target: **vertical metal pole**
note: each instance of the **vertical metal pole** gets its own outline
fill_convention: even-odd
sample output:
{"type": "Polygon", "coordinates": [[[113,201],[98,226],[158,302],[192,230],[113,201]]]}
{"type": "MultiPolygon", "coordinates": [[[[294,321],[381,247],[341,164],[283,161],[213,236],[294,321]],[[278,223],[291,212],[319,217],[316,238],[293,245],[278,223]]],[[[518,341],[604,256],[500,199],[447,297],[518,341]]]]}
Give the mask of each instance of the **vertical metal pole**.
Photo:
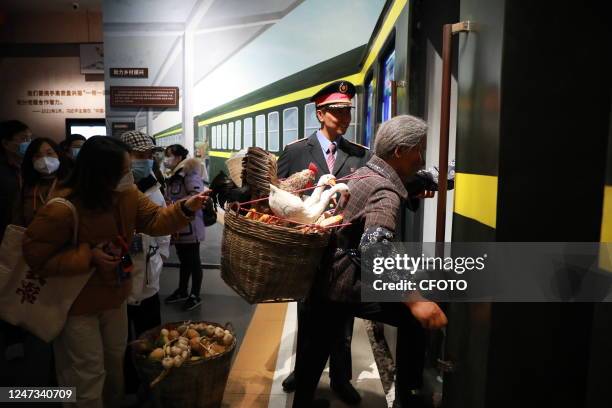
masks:
{"type": "Polygon", "coordinates": [[[438,192],[436,227],[436,242],[445,242],[445,234],[447,195],[448,151],[449,140],[450,118],[451,77],[451,57],[453,26],[452,24],[447,24],[443,26],[443,37],[442,60],[443,65],[442,78],[441,117],[440,129],[439,152],[439,169],[438,192]]]}

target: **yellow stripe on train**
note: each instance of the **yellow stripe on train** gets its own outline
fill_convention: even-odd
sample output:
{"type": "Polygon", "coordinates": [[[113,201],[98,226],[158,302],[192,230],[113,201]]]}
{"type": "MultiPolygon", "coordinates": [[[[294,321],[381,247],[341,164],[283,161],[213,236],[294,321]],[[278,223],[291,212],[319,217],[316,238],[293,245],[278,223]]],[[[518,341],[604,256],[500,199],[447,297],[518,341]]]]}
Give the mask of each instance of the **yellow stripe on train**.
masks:
{"type": "MultiPolygon", "coordinates": [[[[366,74],[380,52],[386,40],[392,31],[396,21],[409,0],[396,0],[392,6],[375,40],[360,72],[352,75],[336,79],[349,81],[356,85],[363,85],[366,74]]],[[[281,96],[230,112],[223,114],[198,122],[199,127],[210,124],[259,111],[268,109],[277,106],[294,102],[299,100],[308,99],[320,89],[334,80],[281,96]]]]}
{"type": "Polygon", "coordinates": [[[215,151],[209,151],[208,154],[211,157],[217,157],[226,158],[230,158],[233,153],[234,152],[215,151]]]}
{"type": "Polygon", "coordinates": [[[498,179],[496,176],[462,173],[456,173],[455,183],[454,204],[454,212],[463,216],[477,221],[492,228],[496,228],[497,197],[498,179]]]}
{"type": "Polygon", "coordinates": [[[604,270],[612,272],[612,186],[609,185],[604,187],[604,196],[602,214],[600,242],[601,242],[599,258],[599,267],[604,270]]]}

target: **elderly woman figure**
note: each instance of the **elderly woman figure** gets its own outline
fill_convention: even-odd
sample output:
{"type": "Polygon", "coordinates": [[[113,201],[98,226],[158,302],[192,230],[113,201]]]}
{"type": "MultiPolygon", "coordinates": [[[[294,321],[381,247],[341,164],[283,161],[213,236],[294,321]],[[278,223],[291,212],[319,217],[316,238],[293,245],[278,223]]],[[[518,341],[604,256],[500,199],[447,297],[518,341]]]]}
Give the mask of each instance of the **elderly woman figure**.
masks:
{"type": "Polygon", "coordinates": [[[351,197],[344,211],[344,220],[348,225],[338,230],[327,262],[323,263],[321,275],[309,300],[315,310],[308,322],[310,333],[326,333],[311,338],[306,346],[307,350],[296,362],[297,387],[293,407],[326,407],[329,403],[323,400],[313,401],[315,390],[329,353],[328,339],[347,315],[386,323],[398,327],[398,334],[396,358],[396,398],[403,407],[419,406],[415,396],[422,383],[422,372],[424,360],[424,329],[436,329],[446,325],[447,319],[436,303],[426,301],[384,302],[361,302],[361,282],[360,253],[370,245],[399,239],[397,226],[402,201],[408,200],[408,194],[404,186],[407,180],[424,165],[423,155],[427,126],[425,122],[413,116],[404,115],[393,118],[381,125],[376,137],[375,154],[367,164],[356,172],[356,178],[349,183],[351,197]]]}

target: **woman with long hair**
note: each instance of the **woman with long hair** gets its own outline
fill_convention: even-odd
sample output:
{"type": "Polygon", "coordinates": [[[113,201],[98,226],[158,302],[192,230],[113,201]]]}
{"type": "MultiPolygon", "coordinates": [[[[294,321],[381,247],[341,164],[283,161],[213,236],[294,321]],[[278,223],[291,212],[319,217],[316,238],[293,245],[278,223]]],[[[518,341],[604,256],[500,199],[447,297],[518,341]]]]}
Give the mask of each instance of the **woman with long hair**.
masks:
{"type": "Polygon", "coordinates": [[[34,139],[29,145],[24,155],[21,167],[22,183],[21,200],[18,206],[15,222],[20,225],[27,226],[33,218],[37,210],[44,206],[44,205],[57,186],[58,182],[64,178],[68,173],[67,159],[63,156],[59,147],[52,139],[42,137],[34,139]]]}
{"type": "Polygon", "coordinates": [[[77,246],[71,245],[74,227],[72,211],[61,203],[51,203],[38,210],[25,233],[23,245],[24,258],[33,271],[43,277],[93,273],[73,303],[63,330],[53,344],[59,385],[76,387],[77,407],[119,407],[123,392],[123,357],[127,342],[127,323],[126,300],[131,291],[129,248],[135,232],[142,232],[152,236],[168,235],[186,226],[208,198],[208,192],[204,192],[165,208],[158,206],[136,188],[131,168],[130,148],[119,140],[110,137],[96,136],[89,139],[80,150],[72,174],[54,191],[53,196],[65,198],[73,204],[78,214],[77,246]]]}

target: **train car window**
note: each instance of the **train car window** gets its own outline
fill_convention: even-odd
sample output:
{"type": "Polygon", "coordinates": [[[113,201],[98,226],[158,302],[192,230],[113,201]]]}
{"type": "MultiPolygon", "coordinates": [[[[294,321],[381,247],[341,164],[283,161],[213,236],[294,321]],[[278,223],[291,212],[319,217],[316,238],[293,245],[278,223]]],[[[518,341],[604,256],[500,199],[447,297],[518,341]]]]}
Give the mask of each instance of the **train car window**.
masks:
{"type": "Polygon", "coordinates": [[[372,128],[374,109],[374,83],[372,77],[366,82],[365,91],[365,99],[364,106],[365,110],[364,114],[365,118],[365,122],[364,137],[363,144],[368,147],[371,147],[372,135],[372,128]]]}
{"type": "Polygon", "coordinates": [[[344,136],[344,138],[353,142],[355,142],[356,134],[356,127],[357,105],[357,98],[358,97],[354,96],[351,101],[352,106],[356,108],[351,110],[351,121],[349,126],[344,136]]]}
{"type": "Polygon", "coordinates": [[[298,139],[298,107],[291,107],[283,110],[283,148],[288,144],[298,139]]]}
{"type": "Polygon", "coordinates": [[[251,118],[246,118],[243,123],[244,127],[243,129],[244,135],[244,148],[252,147],[253,145],[253,119],[251,118]]]}
{"type": "Polygon", "coordinates": [[[231,121],[228,125],[228,149],[233,150],[234,146],[234,123],[232,122],[231,121]]]}
{"type": "Polygon", "coordinates": [[[265,149],[266,147],[266,123],[265,125],[266,119],[264,114],[255,116],[255,136],[256,146],[265,149]]]}
{"type": "Polygon", "coordinates": [[[221,125],[217,125],[217,148],[220,149],[222,148],[221,139],[222,139],[221,130],[221,125]]]}
{"type": "Polygon", "coordinates": [[[279,112],[272,112],[268,114],[268,150],[276,152],[279,150],[279,112]]]}
{"type": "Polygon", "coordinates": [[[394,80],[395,50],[384,56],[383,71],[383,86],[381,102],[381,121],[383,122],[391,118],[392,108],[391,104],[392,102],[392,83],[390,82],[394,80]]]}
{"type": "Polygon", "coordinates": [[[211,147],[214,149],[218,148],[217,147],[217,131],[216,126],[212,126],[211,129],[211,147]]]}
{"type": "Polygon", "coordinates": [[[234,145],[236,150],[240,150],[241,148],[242,127],[242,123],[240,120],[236,120],[238,121],[235,121],[235,140],[234,145]]]}
{"type": "Polygon", "coordinates": [[[320,128],[320,124],[316,116],[316,109],[314,103],[309,103],[304,106],[304,136],[305,138],[309,137],[312,133],[316,132],[320,128]]]}
{"type": "Polygon", "coordinates": [[[223,124],[222,127],[222,149],[227,149],[227,124],[223,124]]]}

